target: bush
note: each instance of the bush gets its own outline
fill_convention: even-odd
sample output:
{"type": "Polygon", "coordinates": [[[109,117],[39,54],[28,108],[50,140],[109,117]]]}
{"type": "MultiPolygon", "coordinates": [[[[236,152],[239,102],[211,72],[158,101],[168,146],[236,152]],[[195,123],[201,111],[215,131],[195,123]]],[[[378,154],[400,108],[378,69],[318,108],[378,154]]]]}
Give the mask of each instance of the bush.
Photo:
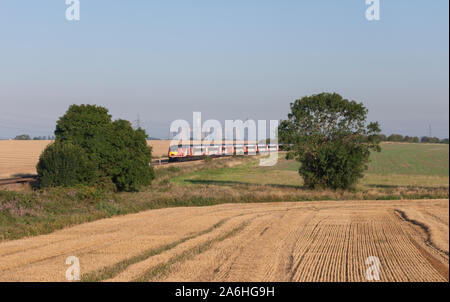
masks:
{"type": "Polygon", "coordinates": [[[295,154],[293,152],[290,152],[286,153],[285,159],[287,160],[291,160],[295,159],[295,154]]]}
{"type": "MultiPolygon", "coordinates": [[[[150,166],[151,160],[151,149],[147,145],[146,139],[147,135],[143,129],[134,130],[129,122],[124,120],[112,121],[107,109],[99,106],[91,105],[71,105],[65,115],[58,120],[55,132],[55,145],[71,144],[83,150],[91,172],[96,177],[91,182],[102,188],[110,188],[113,183],[117,191],[137,191],[141,186],[149,185],[154,177],[154,169],[150,166]]],[[[76,178],[70,184],[83,184],[87,182],[83,179],[76,178]]],[[[53,182],[42,181],[43,187],[53,182]]],[[[41,169],[46,170],[46,164],[41,169]]]]}
{"type": "Polygon", "coordinates": [[[39,183],[41,187],[70,186],[81,184],[89,185],[96,179],[96,170],[94,165],[88,158],[83,148],[68,142],[63,143],[59,142],[48,146],[41,155],[37,166],[37,170],[39,178],[39,183]]]}

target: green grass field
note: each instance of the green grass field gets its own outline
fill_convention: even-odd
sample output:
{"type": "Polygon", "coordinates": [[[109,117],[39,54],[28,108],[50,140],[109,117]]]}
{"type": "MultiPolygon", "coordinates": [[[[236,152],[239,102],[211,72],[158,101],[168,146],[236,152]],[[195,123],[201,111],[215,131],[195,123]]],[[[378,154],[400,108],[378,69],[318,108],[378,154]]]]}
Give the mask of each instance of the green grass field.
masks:
{"type": "MultiPolygon", "coordinates": [[[[360,183],[362,187],[368,189],[372,187],[402,187],[406,186],[425,187],[448,187],[449,179],[449,145],[418,144],[386,143],[382,145],[382,151],[372,153],[368,171],[360,183]]],[[[303,185],[302,180],[298,173],[299,163],[293,160],[288,161],[281,156],[278,164],[273,167],[259,167],[257,160],[250,160],[241,165],[213,170],[207,170],[183,175],[173,179],[178,184],[217,184],[221,185],[242,184],[257,184],[279,186],[290,186],[299,187],[303,185]]]]}
{"type": "Polygon", "coordinates": [[[369,167],[368,173],[386,175],[390,174],[413,175],[424,175],[449,177],[449,145],[437,144],[413,144],[391,143],[386,143],[382,145],[382,152],[371,154],[371,163],[369,167]]]}

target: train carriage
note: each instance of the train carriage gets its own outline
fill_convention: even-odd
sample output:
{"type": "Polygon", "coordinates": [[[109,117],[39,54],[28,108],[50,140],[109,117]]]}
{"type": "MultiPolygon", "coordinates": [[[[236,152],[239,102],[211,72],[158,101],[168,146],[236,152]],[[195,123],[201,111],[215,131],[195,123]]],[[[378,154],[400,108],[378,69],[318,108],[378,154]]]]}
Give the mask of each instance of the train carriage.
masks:
{"type": "Polygon", "coordinates": [[[231,145],[192,145],[188,146],[180,145],[173,145],[169,147],[168,158],[169,156],[169,161],[176,161],[187,160],[204,157],[205,156],[220,156],[243,155],[248,155],[265,154],[273,152],[276,152],[280,150],[280,145],[276,144],[268,144],[270,145],[262,144],[254,145],[238,144],[234,145],[230,144],[231,145]]]}
{"type": "Polygon", "coordinates": [[[248,155],[256,155],[257,153],[257,146],[255,145],[245,145],[245,154],[248,155]]]}
{"type": "Polygon", "coordinates": [[[264,154],[268,153],[268,150],[267,145],[263,144],[258,144],[257,146],[257,150],[258,154],[264,154]]]}
{"type": "Polygon", "coordinates": [[[279,145],[277,144],[271,144],[267,145],[267,148],[268,152],[275,152],[279,151],[279,145]]]}
{"type": "Polygon", "coordinates": [[[191,150],[192,150],[190,155],[193,156],[201,156],[206,155],[206,148],[201,146],[202,145],[193,145],[195,146],[191,146],[191,150]]]}
{"type": "Polygon", "coordinates": [[[232,145],[223,145],[222,148],[223,151],[222,152],[223,155],[227,155],[230,156],[234,154],[234,146],[232,145]]]}
{"type": "Polygon", "coordinates": [[[245,149],[244,145],[234,145],[234,155],[245,155],[245,149]]]}
{"type": "Polygon", "coordinates": [[[222,155],[222,146],[220,145],[209,145],[211,146],[207,146],[207,150],[206,154],[209,156],[218,156],[222,155]]]}

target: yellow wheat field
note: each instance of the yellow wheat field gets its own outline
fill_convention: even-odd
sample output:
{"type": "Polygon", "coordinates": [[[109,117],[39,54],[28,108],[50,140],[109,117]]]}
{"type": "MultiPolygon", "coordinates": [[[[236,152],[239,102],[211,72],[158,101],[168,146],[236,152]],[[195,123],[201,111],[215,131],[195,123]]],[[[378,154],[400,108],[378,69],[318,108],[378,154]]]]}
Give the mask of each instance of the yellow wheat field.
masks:
{"type": "Polygon", "coordinates": [[[251,204],[230,204],[207,207],[177,208],[154,210],[92,222],[57,231],[52,234],[0,243],[0,281],[66,281],[66,257],[73,256],[79,257],[82,280],[101,281],[367,281],[366,273],[371,264],[365,261],[371,256],[379,258],[379,281],[448,281],[449,219],[449,200],[424,200],[419,201],[353,201],[251,204]]]}
{"type": "MultiPolygon", "coordinates": [[[[44,140],[32,140],[28,141],[8,140],[0,140],[0,178],[16,177],[19,176],[32,174],[36,174],[36,164],[38,163],[39,157],[42,152],[48,144],[52,143],[52,141],[44,140]]],[[[152,154],[154,158],[167,157],[169,147],[171,142],[170,140],[150,140],[146,143],[152,147],[152,154]]],[[[224,143],[234,143],[231,141],[227,141],[224,143]]],[[[236,142],[240,144],[245,142],[236,142]]]]}
{"type": "MultiPolygon", "coordinates": [[[[42,152],[48,144],[52,143],[52,141],[44,140],[19,141],[13,140],[0,140],[0,178],[5,178],[31,174],[36,174],[36,165],[42,152]]],[[[152,147],[153,152],[151,153],[156,157],[163,157],[167,155],[168,149],[170,144],[170,140],[154,140],[150,141],[147,141],[148,145],[152,147]]]]}
{"type": "Polygon", "coordinates": [[[52,143],[52,141],[45,140],[27,141],[5,140],[0,140],[0,178],[3,178],[19,176],[25,174],[36,174],[36,165],[42,152],[48,144],[52,143]]]}

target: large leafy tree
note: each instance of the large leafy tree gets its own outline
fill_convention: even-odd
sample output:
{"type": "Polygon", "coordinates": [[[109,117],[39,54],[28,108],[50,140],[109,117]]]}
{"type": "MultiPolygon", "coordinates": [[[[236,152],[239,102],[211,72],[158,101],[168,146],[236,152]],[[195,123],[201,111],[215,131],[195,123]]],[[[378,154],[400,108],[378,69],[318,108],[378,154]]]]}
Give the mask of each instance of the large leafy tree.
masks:
{"type": "Polygon", "coordinates": [[[292,144],[291,151],[301,164],[299,172],[303,177],[305,185],[310,188],[326,187],[336,189],[348,189],[355,185],[367,168],[371,150],[380,151],[378,135],[380,131],[378,122],[366,123],[368,110],[362,104],[342,98],[338,93],[322,93],[317,95],[307,96],[290,104],[291,111],[287,120],[281,121],[279,129],[280,142],[292,144]]]}
{"type": "MultiPolygon", "coordinates": [[[[91,167],[90,174],[95,174],[95,179],[81,175],[74,178],[79,179],[78,183],[87,184],[98,182],[112,182],[119,191],[135,191],[141,186],[150,184],[154,176],[154,169],[150,166],[151,160],[151,149],[147,146],[146,139],[147,135],[143,129],[133,129],[129,121],[121,120],[112,121],[107,109],[103,107],[92,105],[71,105],[65,115],[57,121],[55,133],[55,145],[65,145],[69,144],[77,147],[76,151],[82,154],[83,158],[90,163],[84,166],[91,167]]],[[[76,158],[72,155],[67,157],[67,148],[56,148],[58,156],[63,158],[58,160],[64,163],[70,161],[70,165],[76,165],[71,161],[76,158]]],[[[52,171],[46,171],[43,167],[54,167],[48,158],[45,165],[40,164],[41,168],[40,176],[45,174],[50,179],[52,171]]],[[[85,173],[86,168],[74,170],[85,173]]],[[[58,174],[65,173],[70,173],[59,170],[58,174]]],[[[75,152],[70,149],[71,154],[75,152]]]]}

